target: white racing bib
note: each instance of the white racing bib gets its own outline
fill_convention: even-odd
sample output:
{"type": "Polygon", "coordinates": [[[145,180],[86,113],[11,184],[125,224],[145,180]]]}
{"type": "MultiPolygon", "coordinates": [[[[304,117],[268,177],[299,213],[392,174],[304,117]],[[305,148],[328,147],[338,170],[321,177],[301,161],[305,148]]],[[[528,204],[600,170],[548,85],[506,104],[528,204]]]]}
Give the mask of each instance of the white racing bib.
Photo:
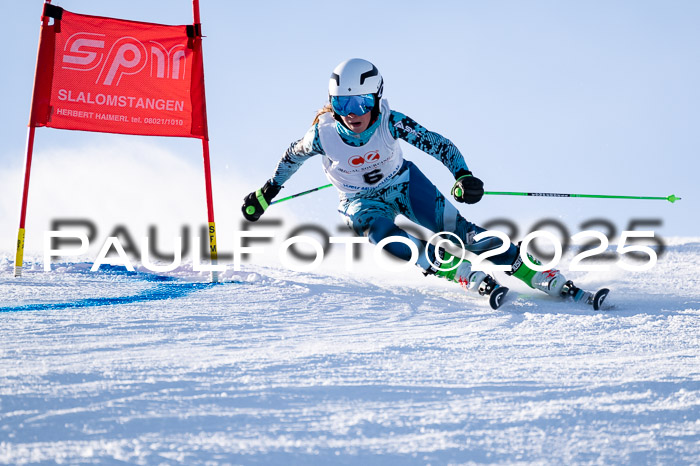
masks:
{"type": "Polygon", "coordinates": [[[365,190],[382,186],[396,174],[403,164],[403,157],[399,142],[391,136],[388,122],[390,110],[386,100],[381,100],[379,126],[366,144],[357,147],[346,144],[342,139],[336,128],[336,121],[330,112],[323,114],[319,120],[318,128],[321,144],[325,153],[323,157],[323,167],[329,181],[339,190],[346,193],[355,193],[365,190]]]}

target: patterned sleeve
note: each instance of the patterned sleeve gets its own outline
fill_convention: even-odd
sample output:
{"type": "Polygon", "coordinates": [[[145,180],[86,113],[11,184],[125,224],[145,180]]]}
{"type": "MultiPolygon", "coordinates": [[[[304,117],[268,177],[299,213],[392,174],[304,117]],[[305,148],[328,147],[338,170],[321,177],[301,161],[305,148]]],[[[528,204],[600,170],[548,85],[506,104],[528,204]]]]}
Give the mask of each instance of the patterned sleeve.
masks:
{"type": "Polygon", "coordinates": [[[392,110],[389,117],[389,124],[393,137],[396,139],[400,138],[421,150],[431,155],[445,165],[456,178],[469,169],[463,156],[459,150],[450,140],[435,132],[431,132],[416,122],[411,118],[401,113],[392,110]]]}
{"type": "Polygon", "coordinates": [[[274,176],[269,180],[274,184],[281,186],[300,168],[302,164],[312,156],[324,153],[320,142],[320,138],[318,132],[318,125],[314,125],[307,132],[303,138],[291,144],[278,163],[274,176]]]}

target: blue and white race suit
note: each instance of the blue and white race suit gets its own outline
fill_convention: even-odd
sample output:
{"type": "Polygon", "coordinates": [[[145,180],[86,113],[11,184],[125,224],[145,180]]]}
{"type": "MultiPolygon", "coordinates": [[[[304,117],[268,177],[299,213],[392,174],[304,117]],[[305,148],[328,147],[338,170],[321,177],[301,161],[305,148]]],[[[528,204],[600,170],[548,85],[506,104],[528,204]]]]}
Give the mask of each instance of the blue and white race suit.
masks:
{"type": "MultiPolygon", "coordinates": [[[[312,156],[321,155],[324,170],[329,180],[338,190],[340,198],[339,211],[347,224],[359,235],[367,235],[371,243],[375,244],[390,236],[400,236],[408,238],[419,246],[420,256],[417,264],[424,269],[430,267],[423,252],[427,246],[429,255],[433,257],[432,247],[397,226],[394,221],[399,214],[435,233],[450,232],[460,238],[466,249],[477,254],[501,246],[501,241],[493,237],[474,242],[473,236],[485,230],[466,220],[414,164],[404,159],[399,144],[399,138],[441,161],[456,178],[459,172],[468,170],[464,157],[452,142],[439,134],[428,130],[404,114],[391,110],[384,98],[381,103],[379,118],[363,133],[354,133],[335,120],[330,112],[321,115],[317,124],[313,125],[303,138],[290,146],[278,164],[272,182],[281,186],[312,156]]],[[[403,243],[393,242],[384,247],[386,251],[405,261],[411,258],[411,249],[403,243]]],[[[492,262],[501,265],[511,265],[517,257],[517,247],[511,244],[507,252],[489,258],[492,262]]]]}

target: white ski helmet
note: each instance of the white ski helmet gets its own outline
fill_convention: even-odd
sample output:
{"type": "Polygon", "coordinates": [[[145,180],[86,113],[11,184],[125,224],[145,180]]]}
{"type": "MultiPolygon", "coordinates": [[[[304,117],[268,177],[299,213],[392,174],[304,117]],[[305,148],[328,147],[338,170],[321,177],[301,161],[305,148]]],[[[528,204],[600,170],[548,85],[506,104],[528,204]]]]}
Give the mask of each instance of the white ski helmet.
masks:
{"type": "Polygon", "coordinates": [[[377,68],[370,62],[366,60],[357,58],[353,58],[340,63],[332,72],[329,83],[329,96],[345,96],[369,94],[375,94],[378,102],[382,98],[383,84],[383,79],[377,68]]]}

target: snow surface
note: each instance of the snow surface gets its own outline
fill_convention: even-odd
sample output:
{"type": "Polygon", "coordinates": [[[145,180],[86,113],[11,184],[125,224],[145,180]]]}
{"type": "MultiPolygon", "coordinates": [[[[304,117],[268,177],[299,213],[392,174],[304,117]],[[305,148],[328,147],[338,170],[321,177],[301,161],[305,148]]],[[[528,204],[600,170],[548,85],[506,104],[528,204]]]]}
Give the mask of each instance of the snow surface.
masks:
{"type": "Polygon", "coordinates": [[[41,262],[30,259],[21,280],[13,277],[11,254],[0,255],[0,319],[4,335],[0,347],[0,463],[259,464],[700,464],[700,280],[700,238],[671,240],[665,254],[649,273],[630,273],[614,267],[608,273],[566,273],[588,290],[609,285],[614,309],[603,312],[538,294],[502,274],[497,277],[512,290],[509,303],[494,312],[483,298],[466,295],[458,286],[412,272],[388,274],[377,271],[299,273],[279,267],[245,265],[243,271],[225,271],[222,284],[212,285],[185,266],[162,278],[141,270],[132,274],[108,266],[89,273],[90,263],[63,263],[44,273],[41,262]]]}

